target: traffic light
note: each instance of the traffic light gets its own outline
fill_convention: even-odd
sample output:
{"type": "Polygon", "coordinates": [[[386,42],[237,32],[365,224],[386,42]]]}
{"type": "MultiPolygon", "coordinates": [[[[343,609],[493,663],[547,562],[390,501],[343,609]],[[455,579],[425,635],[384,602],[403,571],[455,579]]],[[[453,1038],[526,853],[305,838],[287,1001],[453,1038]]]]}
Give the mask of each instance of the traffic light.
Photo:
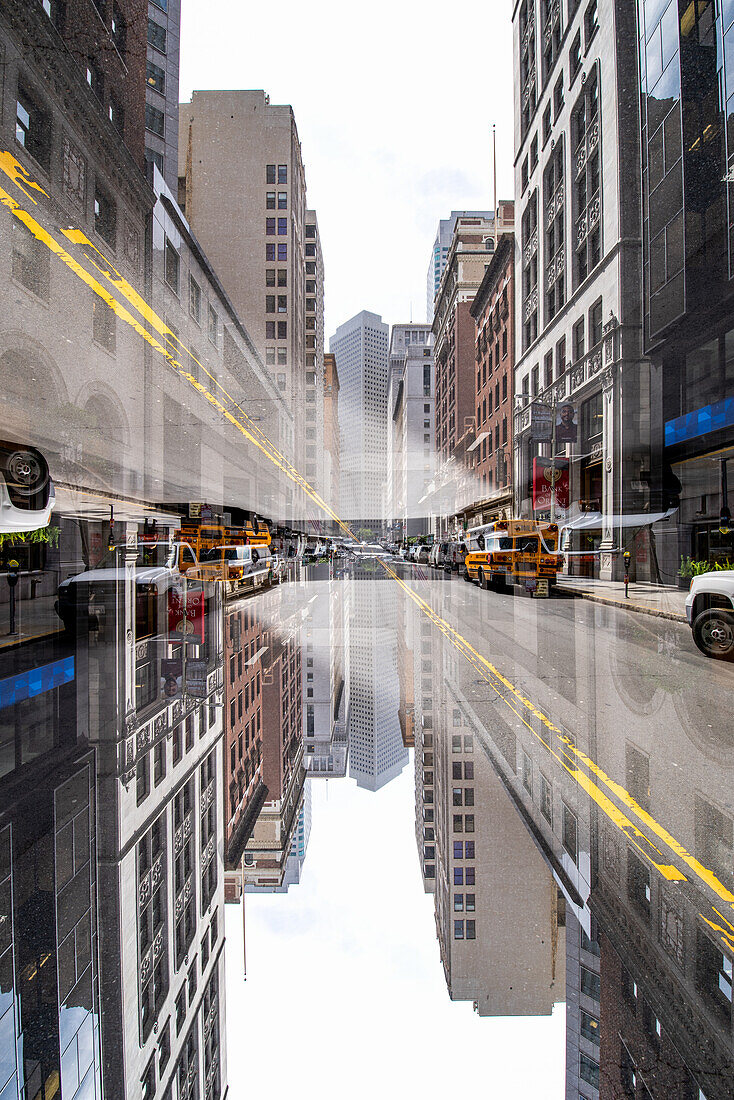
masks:
{"type": "Polygon", "coordinates": [[[720,510],[719,523],[719,532],[723,535],[731,534],[731,512],[728,506],[724,505],[720,510]]]}

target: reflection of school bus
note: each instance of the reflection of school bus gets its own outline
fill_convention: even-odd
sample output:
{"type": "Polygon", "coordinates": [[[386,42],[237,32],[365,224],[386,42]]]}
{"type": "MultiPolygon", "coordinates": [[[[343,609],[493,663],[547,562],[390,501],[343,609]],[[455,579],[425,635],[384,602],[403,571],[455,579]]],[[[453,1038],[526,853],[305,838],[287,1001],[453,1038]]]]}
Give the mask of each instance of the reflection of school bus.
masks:
{"type": "Polygon", "coordinates": [[[478,527],[468,532],[469,550],[465,563],[469,580],[476,581],[484,588],[516,584],[532,590],[538,595],[548,595],[563,560],[558,553],[558,527],[554,524],[537,523],[531,520],[507,520],[478,527]]]}
{"type": "Polygon", "coordinates": [[[271,541],[268,525],[264,521],[246,522],[245,527],[236,527],[217,524],[186,524],[181,526],[181,537],[195,549],[197,560],[201,560],[202,553],[223,545],[232,546],[269,546],[271,541]]]}

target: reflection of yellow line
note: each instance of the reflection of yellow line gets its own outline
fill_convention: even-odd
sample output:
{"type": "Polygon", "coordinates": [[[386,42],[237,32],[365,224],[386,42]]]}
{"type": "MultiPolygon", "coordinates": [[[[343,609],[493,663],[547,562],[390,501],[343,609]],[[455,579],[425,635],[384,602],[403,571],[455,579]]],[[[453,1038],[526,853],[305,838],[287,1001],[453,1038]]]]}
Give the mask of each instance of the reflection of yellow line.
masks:
{"type": "Polygon", "coordinates": [[[734,895],[725,887],[711,870],[705,867],[694,857],[662,826],[643,809],[622,786],[614,781],[584,753],[548,718],[462,636],[433,610],[431,606],[402,581],[390,566],[383,562],[384,568],[412,599],[480,673],[513,712],[597,804],[614,824],[633,842],[666,879],[683,881],[687,877],[673,865],[656,862],[637,842],[641,838],[655,851],[662,855],[656,846],[608,797],[593,780],[571,762],[572,755],[581,762],[605,785],[661,840],[679,857],[700,880],[722,899],[734,907],[734,895]],[[550,745],[532,726],[487,676],[486,672],[499,681],[525,709],[529,711],[548,731],[557,735],[563,746],[561,754],[554,752],[550,745]]]}
{"type": "Polygon", "coordinates": [[[61,230],[73,243],[84,244],[95,251],[92,257],[85,253],[85,257],[126,299],[169,344],[175,338],[182,350],[208,375],[223,396],[227,398],[247,422],[247,426],[235,417],[214,394],[207,390],[143,324],[89,272],[73,258],[35,218],[21,207],[7,192],[0,188],[0,204],[7,206],[16,218],[25,225],[38,241],[42,243],[107,304],[120,320],[129,325],[156,351],[166,359],[180,377],[196,390],[293,482],[298,485],[309,498],[338,524],[344,532],[353,537],[351,530],[268,438],[250,419],[239,404],[184,345],[179,342],[160,318],[79,230],[61,230]]]}

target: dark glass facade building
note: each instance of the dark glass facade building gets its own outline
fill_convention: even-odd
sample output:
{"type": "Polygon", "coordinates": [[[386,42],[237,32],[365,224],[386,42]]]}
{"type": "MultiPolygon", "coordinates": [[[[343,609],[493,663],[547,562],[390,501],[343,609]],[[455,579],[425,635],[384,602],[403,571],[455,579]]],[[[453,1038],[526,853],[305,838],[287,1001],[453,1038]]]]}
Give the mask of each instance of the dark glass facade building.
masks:
{"type": "Polygon", "coordinates": [[[727,466],[734,455],[730,442],[734,418],[734,184],[729,165],[734,163],[734,4],[729,0],[689,3],[685,0],[638,0],[638,15],[642,150],[644,279],[643,310],[645,350],[651,359],[652,511],[679,507],[678,522],[664,521],[657,530],[658,562],[663,582],[674,580],[682,556],[712,561],[732,559],[732,536],[722,532],[721,512],[727,505],[727,466]]]}

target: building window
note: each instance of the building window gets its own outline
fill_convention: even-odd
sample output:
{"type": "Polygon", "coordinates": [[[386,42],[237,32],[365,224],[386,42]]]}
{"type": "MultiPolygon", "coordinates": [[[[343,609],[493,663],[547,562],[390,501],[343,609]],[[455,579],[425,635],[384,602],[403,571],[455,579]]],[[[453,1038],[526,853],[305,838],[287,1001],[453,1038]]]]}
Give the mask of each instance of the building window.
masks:
{"type": "Polygon", "coordinates": [[[579,30],[576,35],[571,46],[569,56],[570,78],[571,85],[580,70],[582,61],[581,48],[581,31],[579,30]]]}
{"type": "Polygon", "coordinates": [[[279,164],[278,167],[277,179],[277,183],[282,185],[288,183],[287,174],[287,165],[279,164]]]}
{"type": "Polygon", "coordinates": [[[573,112],[571,130],[573,145],[573,158],[575,177],[573,223],[575,227],[574,242],[574,287],[580,285],[601,259],[601,189],[600,166],[600,130],[598,116],[598,81],[596,70],[586,84],[573,112]]]}
{"type": "Polygon", "coordinates": [[[600,1045],[599,1026],[599,1021],[587,1012],[581,1009],[581,1035],[596,1046],[600,1045]]]}
{"type": "Polygon", "coordinates": [[[287,295],[278,295],[277,302],[278,313],[287,313],[287,295]]]}
{"type": "Polygon", "coordinates": [[[275,235],[276,219],[270,217],[266,219],[266,235],[275,235]]]}
{"type": "Polygon", "coordinates": [[[526,134],[535,111],[537,98],[536,77],[535,30],[535,0],[522,0],[519,15],[520,45],[520,81],[521,119],[522,137],[526,134]]]}
{"type": "Polygon", "coordinates": [[[576,816],[564,802],[562,805],[562,843],[565,850],[570,855],[574,862],[577,862],[578,856],[578,824],[576,816]]]}
{"type": "Polygon", "coordinates": [[[541,0],[541,30],[543,41],[543,83],[545,84],[549,79],[559,53],[561,37],[561,5],[553,0],[541,0]]]}
{"type": "Polygon", "coordinates": [[[598,5],[598,0],[591,0],[586,10],[584,18],[585,38],[585,44],[587,52],[592,40],[599,28],[598,5]]]}
{"type": "Polygon", "coordinates": [[[166,237],[165,244],[165,251],[164,255],[165,269],[165,281],[170,288],[177,294],[179,293],[180,267],[180,256],[170,240],[166,237]]]}
{"type": "Polygon", "coordinates": [[[277,283],[278,287],[287,287],[287,269],[278,269],[277,276],[277,283]]]}
{"type": "Polygon", "coordinates": [[[464,940],[464,920],[454,920],[454,940],[464,940]]]}
{"type": "Polygon", "coordinates": [[[277,248],[277,258],[279,262],[283,262],[287,261],[287,243],[278,243],[277,248]]]}
{"type": "Polygon", "coordinates": [[[599,1089],[599,1075],[600,1071],[599,1064],[584,1054],[580,1052],[579,1075],[582,1080],[596,1089],[599,1089]]]}
{"type": "Polygon", "coordinates": [[[278,358],[278,365],[287,365],[287,349],[280,347],[277,352],[278,358]]]}
{"type": "Polygon", "coordinates": [[[540,776],[540,809],[543,816],[552,827],[552,787],[545,775],[541,771],[540,776]]]}
{"type": "Polygon", "coordinates": [[[276,258],[275,243],[266,243],[266,262],[274,262],[276,258]]]}
{"type": "Polygon", "coordinates": [[[201,288],[194,278],[190,275],[189,288],[189,306],[190,314],[197,324],[200,323],[201,315],[201,288]]]}
{"type": "Polygon", "coordinates": [[[95,230],[112,248],[115,244],[116,228],[116,213],[114,204],[100,187],[96,184],[94,196],[94,210],[95,230]]]}
{"type": "Polygon", "coordinates": [[[270,340],[274,340],[276,337],[276,330],[274,321],[266,321],[266,339],[270,340]]]}
{"type": "Polygon", "coordinates": [[[287,192],[278,192],[278,209],[284,210],[287,209],[287,192]]]}
{"type": "Polygon", "coordinates": [[[165,117],[163,112],[149,104],[146,104],[145,111],[145,121],[146,129],[161,137],[165,137],[165,117]]]}
{"type": "Polygon", "coordinates": [[[87,83],[95,95],[101,100],[103,99],[104,79],[101,68],[91,59],[86,63],[85,74],[87,83]]]}
{"type": "Polygon", "coordinates": [[[93,301],[93,339],[112,354],[116,349],[116,315],[105,301],[95,294],[93,301]]]}
{"type": "Polygon", "coordinates": [[[215,345],[217,344],[218,336],[218,316],[216,311],[210,304],[208,312],[208,339],[215,345]]]}
{"type": "Polygon", "coordinates": [[[117,101],[112,96],[108,105],[108,116],[110,121],[121,134],[124,130],[124,111],[117,101]]]}
{"type": "Polygon", "coordinates": [[[552,320],[565,303],[565,246],[564,233],[565,193],[563,143],[559,142],[554,149],[544,175],[545,241],[545,269],[546,323],[552,320]]]}
{"type": "Polygon", "coordinates": [[[465,923],[465,927],[466,937],[467,940],[473,940],[476,938],[475,929],[475,920],[471,919],[467,919],[465,923]]]}
{"type": "Polygon", "coordinates": [[[566,340],[563,336],[558,342],[556,346],[555,361],[555,373],[556,379],[560,378],[565,370],[566,364],[565,358],[566,346],[566,340]]]}
{"type": "Polygon", "coordinates": [[[161,739],[156,745],[154,749],[154,786],[159,785],[165,777],[166,773],[166,744],[165,739],[161,739]]]}
{"type": "Polygon", "coordinates": [[[50,161],[50,122],[48,114],[39,108],[25,90],[19,87],[16,104],[16,139],[37,162],[48,171],[50,161]]]}
{"type": "Polygon", "coordinates": [[[279,217],[277,220],[277,231],[279,236],[287,235],[287,217],[279,217]]]}
{"type": "Polygon", "coordinates": [[[573,362],[577,363],[584,357],[585,351],[585,335],[584,320],[582,316],[573,327],[572,333],[573,347],[573,362]]]}
{"type": "Polygon", "coordinates": [[[270,210],[274,210],[276,207],[276,196],[275,192],[266,192],[266,209],[270,210]]]}
{"type": "Polygon", "coordinates": [[[537,337],[538,321],[537,313],[538,301],[538,257],[537,207],[538,195],[536,189],[529,199],[524,212],[522,222],[522,250],[523,328],[525,348],[529,347],[537,337]]]}
{"type": "Polygon", "coordinates": [[[275,313],[275,295],[266,295],[266,304],[265,309],[267,313],[275,313]]]}
{"type": "Polygon", "coordinates": [[[591,350],[601,344],[602,338],[602,300],[600,297],[591,307],[589,311],[589,349],[591,350]]]}
{"type": "Polygon", "coordinates": [[[150,781],[149,754],[146,752],[143,756],[138,759],[136,767],[136,795],[137,805],[141,804],[147,796],[150,790],[150,781]]]}
{"type": "Polygon", "coordinates": [[[161,26],[153,20],[148,18],[147,38],[148,44],[162,54],[166,54],[167,44],[167,33],[165,28],[161,26]]]}
{"type": "Polygon", "coordinates": [[[275,269],[266,269],[266,287],[275,287],[276,283],[275,273],[275,269]]]}
{"type": "Polygon", "coordinates": [[[14,219],[12,229],[12,275],[28,289],[43,299],[48,299],[50,290],[50,253],[44,244],[36,238],[24,224],[14,219]]]}
{"type": "Polygon", "coordinates": [[[148,87],[163,95],[165,94],[165,71],[159,66],[148,60],[146,66],[146,79],[148,87]]]}

